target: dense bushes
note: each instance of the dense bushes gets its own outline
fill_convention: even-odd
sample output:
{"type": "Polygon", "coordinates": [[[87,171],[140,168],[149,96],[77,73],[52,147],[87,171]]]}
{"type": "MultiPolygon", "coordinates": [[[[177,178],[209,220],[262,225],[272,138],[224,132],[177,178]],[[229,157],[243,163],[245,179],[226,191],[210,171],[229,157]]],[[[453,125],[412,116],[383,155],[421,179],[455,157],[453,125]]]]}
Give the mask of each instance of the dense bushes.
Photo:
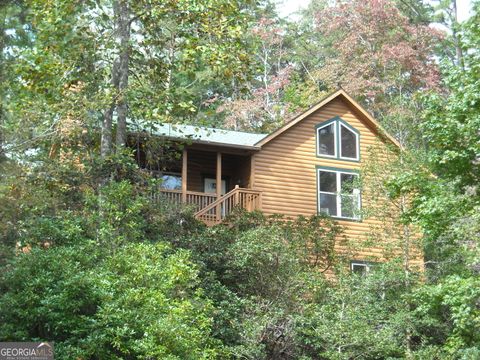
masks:
{"type": "Polygon", "coordinates": [[[199,287],[198,271],[185,251],[174,252],[165,245],[133,244],[122,246],[112,255],[107,254],[93,245],[81,245],[59,246],[47,250],[35,249],[14,259],[2,275],[0,285],[3,295],[0,299],[0,338],[5,341],[22,341],[48,339],[56,341],[57,358],[64,359],[82,358],[115,359],[159,358],[164,359],[192,359],[211,358],[218,354],[220,342],[209,336],[212,326],[212,306],[199,287]]]}
{"type": "Polygon", "coordinates": [[[464,261],[463,271],[436,284],[425,283],[425,275],[406,271],[401,261],[392,257],[391,263],[374,265],[366,277],[351,274],[342,256],[334,252],[335,245],[343,241],[341,227],[333,220],[323,216],[301,217],[293,221],[278,216],[267,217],[260,213],[237,212],[222,225],[207,228],[195,220],[190,209],[151,199],[148,179],[139,181],[139,176],[132,173],[123,180],[107,182],[100,187],[89,181],[51,185],[48,177],[31,174],[13,186],[0,188],[2,216],[2,243],[5,249],[0,280],[0,340],[52,340],[56,342],[56,356],[60,359],[202,359],[371,359],[404,358],[429,359],[475,359],[479,353],[478,266],[478,253],[473,245],[478,232],[475,211],[444,234],[464,245],[455,251],[464,261]],[[65,201],[73,191],[75,195],[70,204],[65,201]],[[12,200],[18,193],[22,194],[17,203],[12,200]]]}
{"type": "MultiPolygon", "coordinates": [[[[343,258],[333,252],[335,243],[342,240],[342,229],[331,219],[319,216],[289,221],[280,217],[267,217],[260,213],[236,213],[223,225],[207,228],[193,219],[190,210],[163,202],[153,202],[147,195],[148,191],[126,180],[105,185],[99,192],[89,187],[77,195],[78,203],[34,216],[30,210],[16,233],[25,253],[11,257],[4,267],[0,279],[0,340],[55,340],[58,359],[84,358],[89,359],[199,359],[203,358],[234,359],[369,359],[410,357],[419,359],[456,358],[473,359],[479,353],[477,329],[479,324],[477,281],[474,277],[453,277],[442,285],[422,285],[422,277],[403,270],[402,265],[394,260],[387,264],[374,266],[367,277],[349,274],[343,258]],[[324,272],[336,275],[326,279],[324,272]]],[[[478,257],[472,254],[469,261],[474,267],[478,257]]]]}
{"type": "Polygon", "coordinates": [[[329,218],[316,216],[289,221],[280,217],[267,217],[260,213],[246,213],[239,210],[226,224],[206,229],[177,243],[177,245],[190,250],[193,258],[201,267],[201,274],[204,279],[203,286],[216,307],[215,327],[216,335],[221,339],[232,358],[245,359],[294,359],[302,353],[302,345],[298,337],[300,320],[315,289],[323,288],[326,283],[321,271],[329,268],[334,261],[333,249],[337,236],[341,238],[341,228],[329,218]],[[314,267],[308,258],[316,259],[318,263],[314,267]]]}

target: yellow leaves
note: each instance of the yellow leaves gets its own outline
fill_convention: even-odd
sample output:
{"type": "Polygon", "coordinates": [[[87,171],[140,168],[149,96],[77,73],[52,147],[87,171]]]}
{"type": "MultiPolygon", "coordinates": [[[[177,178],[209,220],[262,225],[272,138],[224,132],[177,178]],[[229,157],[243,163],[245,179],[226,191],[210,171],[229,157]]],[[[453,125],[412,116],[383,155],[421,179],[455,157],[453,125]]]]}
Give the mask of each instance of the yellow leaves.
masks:
{"type": "Polygon", "coordinates": [[[228,78],[232,77],[233,76],[233,72],[230,68],[226,68],[225,70],[224,68],[224,76],[228,78]]]}
{"type": "Polygon", "coordinates": [[[64,85],[64,89],[66,89],[66,90],[74,93],[78,93],[82,91],[85,87],[86,85],[85,83],[81,81],[77,81],[76,83],[70,83],[72,84],[65,83],[64,85]]]}

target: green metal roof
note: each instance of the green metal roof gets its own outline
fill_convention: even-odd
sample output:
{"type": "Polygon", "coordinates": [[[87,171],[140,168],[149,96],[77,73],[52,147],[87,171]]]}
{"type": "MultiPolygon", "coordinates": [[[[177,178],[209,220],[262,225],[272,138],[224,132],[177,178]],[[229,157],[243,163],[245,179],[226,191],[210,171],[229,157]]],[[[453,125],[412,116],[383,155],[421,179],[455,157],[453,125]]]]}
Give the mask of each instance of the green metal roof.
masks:
{"type": "Polygon", "coordinates": [[[134,124],[130,124],[130,129],[135,131],[146,131],[154,135],[167,137],[175,139],[179,139],[190,140],[194,142],[208,143],[220,145],[227,145],[235,147],[255,147],[255,144],[267,136],[269,134],[261,134],[228,130],[221,129],[179,124],[147,124],[136,123],[134,124]]]}

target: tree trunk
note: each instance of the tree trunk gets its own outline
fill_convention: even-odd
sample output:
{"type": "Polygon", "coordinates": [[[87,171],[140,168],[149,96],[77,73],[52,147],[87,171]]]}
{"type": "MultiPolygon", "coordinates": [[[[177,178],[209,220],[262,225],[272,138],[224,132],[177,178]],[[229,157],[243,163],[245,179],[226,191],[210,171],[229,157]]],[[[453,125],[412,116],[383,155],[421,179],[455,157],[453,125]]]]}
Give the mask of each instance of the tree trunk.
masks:
{"type": "MultiPolygon", "coordinates": [[[[411,293],[411,243],[412,239],[410,229],[408,225],[404,224],[402,226],[401,240],[402,239],[404,281],[404,285],[407,293],[411,293]]],[[[412,350],[412,333],[409,322],[406,324],[405,343],[405,359],[413,359],[412,350]]],[[[401,216],[405,215],[408,210],[408,200],[406,195],[402,194],[400,198],[400,210],[401,216]]],[[[408,314],[412,314],[413,309],[410,300],[406,299],[405,308],[408,314]]],[[[402,149],[399,155],[401,164],[404,165],[404,153],[402,149]]]]}
{"type": "Polygon", "coordinates": [[[129,52],[130,25],[128,4],[126,0],[118,0],[113,3],[114,17],[115,38],[118,48],[118,56],[115,60],[112,66],[111,77],[111,81],[115,94],[109,107],[104,114],[101,129],[101,157],[104,158],[113,152],[113,132],[112,128],[114,111],[117,110],[117,121],[116,148],[125,146],[126,140],[126,128],[127,106],[125,95],[126,90],[128,86],[129,52]]]}
{"type": "Polygon", "coordinates": [[[127,104],[128,73],[129,71],[129,52],[130,30],[130,20],[128,4],[127,0],[119,0],[114,2],[114,10],[116,33],[116,41],[119,48],[118,61],[114,63],[118,65],[116,73],[118,77],[117,94],[118,92],[117,109],[117,123],[116,144],[117,150],[126,146],[126,136],[127,104]]]}
{"type": "Polygon", "coordinates": [[[106,110],[103,116],[101,127],[101,137],[100,154],[102,158],[109,156],[112,152],[112,121],[114,106],[114,104],[112,104],[109,109],[106,110]]]}
{"type": "MultiPolygon", "coordinates": [[[[113,151],[112,123],[114,110],[115,110],[116,96],[114,96],[111,103],[109,107],[105,112],[103,117],[101,131],[101,145],[100,149],[101,153],[101,157],[104,158],[111,154],[113,151]]],[[[117,66],[114,61],[112,68],[111,77],[111,82],[114,89],[118,88],[118,81],[117,66]]]]}
{"type": "Polygon", "coordinates": [[[456,0],[452,0],[453,13],[452,26],[452,36],[455,48],[456,54],[456,60],[457,66],[458,66],[463,70],[464,70],[463,49],[462,51],[460,36],[458,32],[458,13],[456,0]]]}
{"type": "MultiPolygon", "coordinates": [[[[5,79],[5,69],[4,49],[6,45],[6,41],[5,37],[6,37],[5,31],[6,25],[6,5],[0,5],[0,10],[2,10],[2,16],[0,19],[0,83],[4,85],[5,79]]],[[[3,95],[4,94],[0,93],[0,163],[4,159],[5,155],[3,146],[4,140],[4,134],[3,130],[4,122],[4,117],[5,115],[3,105],[3,95]]],[[[0,91],[4,91],[1,87],[0,91]]]]}

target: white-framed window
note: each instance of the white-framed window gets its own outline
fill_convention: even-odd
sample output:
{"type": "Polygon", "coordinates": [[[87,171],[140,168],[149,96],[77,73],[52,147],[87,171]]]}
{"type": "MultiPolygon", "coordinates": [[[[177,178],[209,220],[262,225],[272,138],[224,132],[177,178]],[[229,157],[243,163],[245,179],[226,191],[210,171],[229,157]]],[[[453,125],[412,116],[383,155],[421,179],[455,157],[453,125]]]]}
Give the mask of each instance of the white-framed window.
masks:
{"type": "Polygon", "coordinates": [[[370,271],[371,267],[371,264],[365,261],[353,260],[350,263],[350,268],[351,272],[358,275],[363,276],[367,275],[370,271]]]}
{"type": "Polygon", "coordinates": [[[317,168],[318,198],[318,212],[327,214],[333,217],[356,220],[360,220],[361,200],[360,191],[358,187],[358,173],[352,172],[345,170],[325,168],[317,168]]]}
{"type": "Polygon", "coordinates": [[[316,138],[317,156],[331,158],[335,158],[352,161],[359,161],[360,157],[360,139],[359,132],[340,118],[337,117],[333,119],[321,124],[316,127],[316,138]]]}
{"type": "Polygon", "coordinates": [[[355,160],[359,160],[359,134],[351,129],[350,129],[345,125],[339,121],[340,134],[339,138],[340,158],[342,159],[355,160]]]}

